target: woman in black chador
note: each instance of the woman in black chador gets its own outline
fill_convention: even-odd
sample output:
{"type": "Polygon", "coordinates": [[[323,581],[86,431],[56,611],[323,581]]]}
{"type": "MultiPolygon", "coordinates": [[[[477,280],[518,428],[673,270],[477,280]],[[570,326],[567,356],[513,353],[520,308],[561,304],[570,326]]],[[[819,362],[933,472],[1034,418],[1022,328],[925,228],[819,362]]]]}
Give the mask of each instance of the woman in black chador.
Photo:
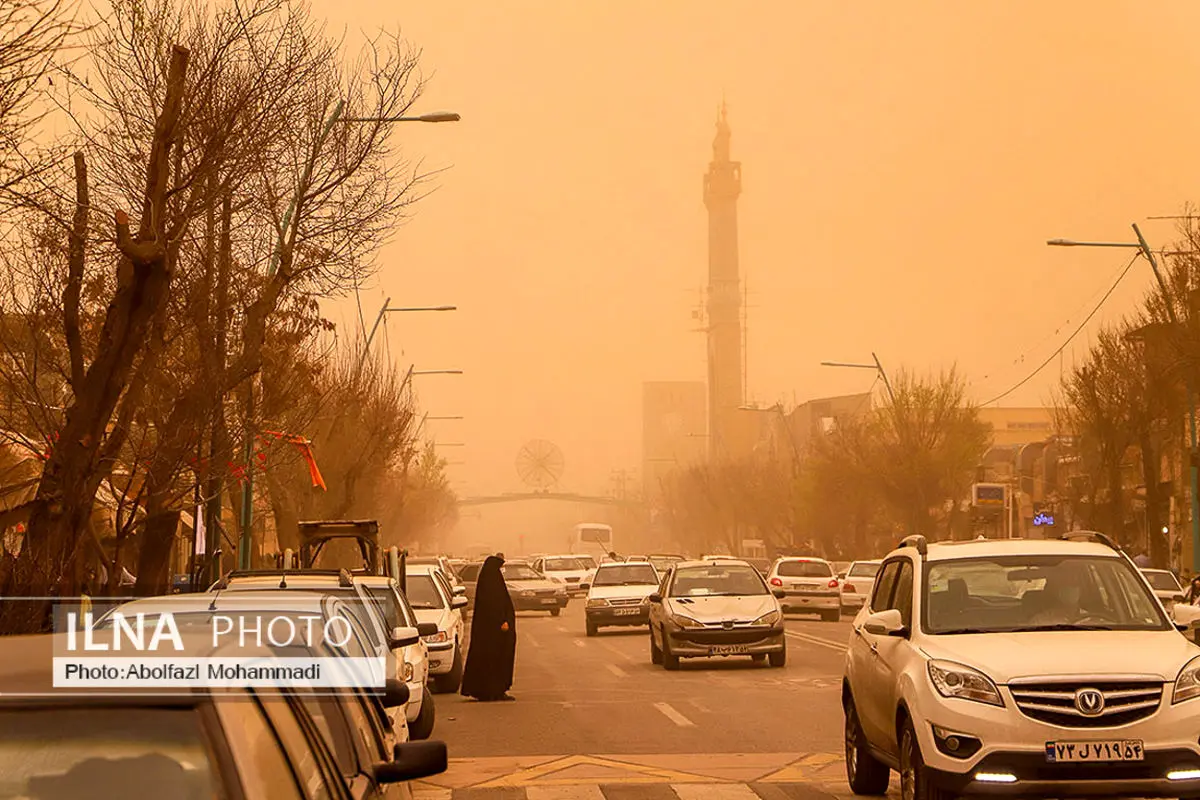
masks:
{"type": "Polygon", "coordinates": [[[512,685],[514,668],[516,639],[514,607],[501,571],[503,560],[499,555],[487,558],[478,576],[474,600],[469,646],[461,690],[462,695],[484,701],[513,700],[507,693],[512,685]]]}

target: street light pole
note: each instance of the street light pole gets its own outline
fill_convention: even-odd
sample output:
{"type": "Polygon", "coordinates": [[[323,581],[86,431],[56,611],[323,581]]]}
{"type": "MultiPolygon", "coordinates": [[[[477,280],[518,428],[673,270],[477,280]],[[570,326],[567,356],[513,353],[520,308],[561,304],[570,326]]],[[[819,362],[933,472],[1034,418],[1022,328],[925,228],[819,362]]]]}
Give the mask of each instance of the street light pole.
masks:
{"type": "MultiPolygon", "coordinates": [[[[1189,457],[1192,547],[1192,568],[1194,573],[1200,574],[1200,459],[1198,451],[1195,396],[1190,371],[1185,369],[1184,374],[1188,413],[1189,457]]],[[[1162,295],[1168,318],[1173,328],[1178,329],[1180,325],[1173,301],[1153,250],[1149,246],[1138,225],[1133,223],[1132,228],[1137,238],[1137,243],[1083,242],[1066,239],[1053,239],[1046,241],[1049,246],[1061,246],[1110,247],[1136,249],[1149,263],[1162,295]]]]}
{"type": "Polygon", "coordinates": [[[873,364],[868,364],[858,363],[825,361],[821,362],[821,366],[845,368],[867,369],[877,372],[884,384],[894,409],[895,405],[895,397],[892,386],[887,374],[882,365],[875,352],[872,352],[873,364]]]}
{"type": "Polygon", "coordinates": [[[457,306],[449,305],[410,307],[390,307],[391,298],[387,297],[383,304],[366,339],[356,370],[356,375],[364,366],[374,337],[386,314],[394,312],[444,312],[457,311],[457,306]]]}

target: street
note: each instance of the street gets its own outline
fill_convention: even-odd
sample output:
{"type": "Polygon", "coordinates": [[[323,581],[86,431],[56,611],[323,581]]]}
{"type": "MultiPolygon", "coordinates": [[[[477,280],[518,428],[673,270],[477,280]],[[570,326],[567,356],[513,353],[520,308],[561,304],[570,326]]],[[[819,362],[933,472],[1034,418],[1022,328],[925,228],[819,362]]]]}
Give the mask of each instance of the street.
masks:
{"type": "Polygon", "coordinates": [[[438,695],[436,737],[447,741],[451,757],[450,771],[415,785],[416,800],[600,798],[674,800],[733,798],[777,800],[848,795],[842,760],[842,717],[838,693],[851,618],[831,624],[806,615],[788,618],[788,664],[779,670],[744,659],[685,661],[679,673],[651,665],[646,628],[603,629],[595,639],[584,636],[583,602],[574,599],[559,619],[536,613],[519,614],[516,674],[512,703],[480,703],[455,695],[438,695]]]}

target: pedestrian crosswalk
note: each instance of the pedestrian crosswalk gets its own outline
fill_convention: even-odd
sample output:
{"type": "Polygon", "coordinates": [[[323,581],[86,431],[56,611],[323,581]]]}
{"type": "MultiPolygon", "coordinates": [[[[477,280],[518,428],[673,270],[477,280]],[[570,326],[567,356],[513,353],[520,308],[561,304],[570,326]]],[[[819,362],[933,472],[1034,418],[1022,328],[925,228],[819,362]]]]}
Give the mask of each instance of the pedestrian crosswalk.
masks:
{"type": "Polygon", "coordinates": [[[454,759],[447,773],[417,784],[413,790],[414,800],[822,800],[851,797],[845,780],[841,754],[820,753],[726,754],[676,754],[605,756],[580,755],[454,759]]]}

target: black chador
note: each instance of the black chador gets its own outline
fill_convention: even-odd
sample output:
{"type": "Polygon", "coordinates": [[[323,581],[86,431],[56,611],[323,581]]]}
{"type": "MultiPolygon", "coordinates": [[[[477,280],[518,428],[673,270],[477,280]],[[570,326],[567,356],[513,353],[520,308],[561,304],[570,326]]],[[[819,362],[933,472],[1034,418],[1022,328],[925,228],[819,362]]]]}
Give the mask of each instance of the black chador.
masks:
{"type": "Polygon", "coordinates": [[[485,701],[513,699],[507,694],[512,685],[514,669],[516,640],[515,611],[501,569],[504,560],[497,555],[487,558],[478,576],[474,600],[469,647],[461,689],[463,695],[485,701]]]}

